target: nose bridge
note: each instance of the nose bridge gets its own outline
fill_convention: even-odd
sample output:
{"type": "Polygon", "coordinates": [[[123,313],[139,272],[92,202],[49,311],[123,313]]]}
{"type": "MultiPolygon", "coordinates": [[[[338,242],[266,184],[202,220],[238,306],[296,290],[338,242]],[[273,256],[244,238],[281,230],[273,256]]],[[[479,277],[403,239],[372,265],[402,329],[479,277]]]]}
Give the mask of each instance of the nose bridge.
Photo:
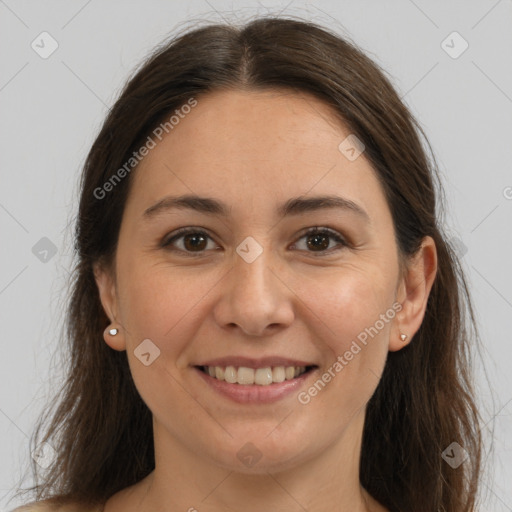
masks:
{"type": "Polygon", "coordinates": [[[236,249],[237,255],[234,262],[233,286],[232,291],[236,296],[239,304],[246,302],[260,302],[260,304],[272,302],[277,291],[272,282],[275,278],[272,273],[271,268],[273,258],[268,237],[264,242],[260,237],[261,243],[251,237],[247,237],[236,249]]]}
{"type": "Polygon", "coordinates": [[[292,316],[292,311],[285,288],[275,274],[275,255],[271,253],[268,243],[260,243],[249,237],[237,247],[230,279],[229,285],[220,307],[217,312],[217,320],[223,325],[236,324],[247,333],[254,334],[261,334],[270,325],[290,323],[292,316]]]}

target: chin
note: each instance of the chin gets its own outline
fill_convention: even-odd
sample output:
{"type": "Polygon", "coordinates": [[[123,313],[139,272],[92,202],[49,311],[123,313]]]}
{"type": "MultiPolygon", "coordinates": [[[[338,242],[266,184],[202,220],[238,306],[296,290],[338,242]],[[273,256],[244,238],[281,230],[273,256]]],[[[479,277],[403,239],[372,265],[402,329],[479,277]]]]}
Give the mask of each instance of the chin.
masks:
{"type": "Polygon", "coordinates": [[[271,432],[276,429],[276,421],[270,427],[254,432],[235,433],[228,428],[228,431],[235,437],[227,442],[224,437],[224,443],[219,441],[211,443],[218,449],[210,453],[211,459],[219,466],[231,471],[246,474],[255,474],[253,475],[272,473],[288,470],[306,461],[313,456],[310,452],[315,450],[314,446],[308,446],[306,439],[283,432],[278,436],[272,436],[271,432]]]}

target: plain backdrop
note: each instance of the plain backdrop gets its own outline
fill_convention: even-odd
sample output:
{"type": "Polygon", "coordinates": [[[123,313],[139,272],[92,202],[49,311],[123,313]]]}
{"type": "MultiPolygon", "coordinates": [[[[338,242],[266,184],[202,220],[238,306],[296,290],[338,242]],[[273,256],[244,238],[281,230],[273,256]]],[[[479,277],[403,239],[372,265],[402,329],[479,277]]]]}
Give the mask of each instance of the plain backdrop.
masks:
{"type": "Polygon", "coordinates": [[[230,2],[217,0],[169,1],[74,0],[70,1],[0,0],[1,67],[0,80],[0,328],[1,344],[0,367],[0,510],[10,510],[19,502],[8,501],[18,480],[31,483],[27,467],[30,456],[29,441],[37,418],[61,378],[58,342],[72,252],[71,228],[77,205],[77,184],[84,158],[103,120],[125,80],[154,47],[184,25],[206,20],[242,22],[257,14],[285,14],[313,20],[353,40],[387,72],[409,108],[419,120],[432,145],[443,177],[448,206],[445,227],[460,253],[474,299],[484,351],[475,362],[481,413],[486,422],[482,430],[487,440],[495,439],[484,486],[485,511],[512,511],[512,275],[510,268],[512,260],[512,0],[450,1],[433,0],[277,2],[230,2]]]}

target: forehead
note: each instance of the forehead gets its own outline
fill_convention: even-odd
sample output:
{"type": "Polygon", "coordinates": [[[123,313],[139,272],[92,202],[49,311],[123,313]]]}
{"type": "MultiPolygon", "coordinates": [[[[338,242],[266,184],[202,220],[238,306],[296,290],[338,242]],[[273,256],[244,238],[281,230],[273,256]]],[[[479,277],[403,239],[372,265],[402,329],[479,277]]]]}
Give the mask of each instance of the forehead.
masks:
{"type": "Polygon", "coordinates": [[[140,163],[133,178],[129,202],[147,206],[166,194],[189,193],[206,196],[214,195],[233,205],[233,213],[246,208],[263,210],[270,200],[282,202],[291,197],[310,193],[321,194],[338,192],[350,199],[358,198],[360,204],[372,208],[369,203],[386,208],[384,197],[374,171],[363,155],[351,162],[340,150],[340,144],[350,135],[350,131],[324,102],[308,94],[279,90],[254,91],[230,90],[205,94],[196,97],[197,105],[182,117],[140,163]]]}

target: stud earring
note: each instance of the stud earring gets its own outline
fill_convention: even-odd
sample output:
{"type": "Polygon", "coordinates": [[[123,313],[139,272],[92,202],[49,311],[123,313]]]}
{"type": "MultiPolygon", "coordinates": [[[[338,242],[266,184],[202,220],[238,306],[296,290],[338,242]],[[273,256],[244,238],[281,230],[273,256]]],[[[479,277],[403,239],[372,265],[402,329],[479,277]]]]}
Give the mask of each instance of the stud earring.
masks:
{"type": "Polygon", "coordinates": [[[403,342],[405,342],[408,336],[405,334],[400,334],[400,337],[403,342]]]}
{"type": "Polygon", "coordinates": [[[118,331],[118,329],[116,328],[112,328],[108,330],[109,335],[113,336],[117,335],[118,331]]]}

